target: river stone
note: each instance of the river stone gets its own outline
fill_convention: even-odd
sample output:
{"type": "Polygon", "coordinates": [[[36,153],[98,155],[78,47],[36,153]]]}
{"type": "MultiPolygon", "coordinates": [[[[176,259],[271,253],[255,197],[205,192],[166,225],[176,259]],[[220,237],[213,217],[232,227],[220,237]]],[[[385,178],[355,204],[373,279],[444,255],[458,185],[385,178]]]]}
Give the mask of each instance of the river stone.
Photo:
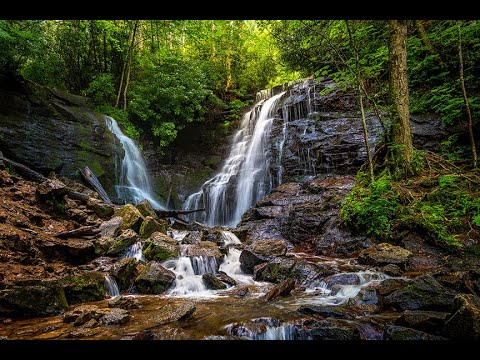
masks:
{"type": "Polygon", "coordinates": [[[422,331],[409,328],[401,326],[393,325],[386,325],[385,328],[385,336],[384,334],[386,340],[446,340],[446,338],[439,336],[432,335],[422,331]]]}
{"type": "Polygon", "coordinates": [[[335,274],[327,277],[323,280],[327,285],[327,287],[331,289],[333,285],[359,285],[360,283],[360,278],[357,274],[353,273],[338,273],[340,274],[335,274]]]}
{"type": "Polygon", "coordinates": [[[440,333],[442,329],[445,322],[450,315],[451,314],[447,312],[425,311],[419,311],[405,310],[399,318],[395,321],[395,325],[403,326],[427,332],[428,333],[435,334],[440,333]]]}
{"type": "Polygon", "coordinates": [[[121,258],[118,262],[114,264],[111,270],[111,274],[116,280],[120,291],[128,291],[132,284],[136,275],[137,263],[136,259],[132,258],[121,258]]]}
{"type": "Polygon", "coordinates": [[[116,297],[109,299],[107,303],[109,307],[114,308],[120,308],[125,310],[136,309],[140,307],[140,303],[139,302],[135,297],[129,296],[116,296],[116,297]]]}
{"type": "Polygon", "coordinates": [[[237,284],[236,280],[235,280],[224,272],[223,271],[219,271],[217,275],[218,279],[220,279],[220,280],[228,285],[232,286],[236,286],[237,284]]]}
{"type": "Polygon", "coordinates": [[[227,287],[224,283],[213,274],[211,273],[206,273],[202,275],[202,280],[206,287],[209,289],[213,290],[226,289],[227,287]]]}
{"type": "Polygon", "coordinates": [[[173,322],[178,321],[184,321],[189,319],[193,314],[196,310],[196,306],[192,301],[187,301],[179,304],[173,303],[169,303],[155,311],[150,320],[156,326],[173,322]]]}
{"type": "Polygon", "coordinates": [[[378,293],[381,295],[387,295],[391,293],[396,290],[406,287],[407,281],[403,279],[388,278],[390,279],[388,279],[383,280],[377,288],[378,293]]]}
{"type": "Polygon", "coordinates": [[[278,297],[283,296],[281,297],[289,296],[291,292],[295,287],[295,280],[290,278],[289,278],[274,286],[263,298],[267,301],[271,301],[278,297]]]}
{"type": "Polygon", "coordinates": [[[382,266],[390,264],[395,264],[399,266],[404,270],[408,260],[412,255],[410,251],[398,246],[395,246],[388,243],[381,243],[377,245],[375,250],[373,251],[368,250],[364,252],[358,257],[358,263],[363,264],[378,266],[382,266]]]}
{"type": "Polygon", "coordinates": [[[119,216],[115,216],[109,220],[104,222],[100,225],[100,235],[106,237],[115,238],[120,233],[123,219],[119,216]]]}
{"type": "Polygon", "coordinates": [[[138,276],[135,279],[135,285],[137,289],[140,293],[147,294],[160,294],[164,292],[168,289],[174,284],[175,280],[175,274],[171,271],[166,269],[157,262],[155,261],[149,261],[145,266],[138,276]]]}
{"type": "Polygon", "coordinates": [[[125,250],[139,240],[139,237],[137,233],[131,229],[127,229],[122,232],[114,241],[107,251],[107,255],[116,256],[120,255],[125,252],[125,250]]]}
{"type": "Polygon", "coordinates": [[[281,240],[257,240],[251,247],[252,252],[258,255],[263,256],[281,256],[286,254],[287,250],[287,245],[285,241],[281,240]]]}
{"type": "Polygon", "coordinates": [[[56,315],[67,309],[68,305],[64,290],[56,282],[50,281],[41,281],[38,285],[24,286],[15,286],[6,289],[0,290],[0,316],[23,316],[27,315],[34,316],[49,316],[56,315]]]}
{"type": "Polygon", "coordinates": [[[318,315],[327,318],[353,318],[354,316],[348,313],[339,310],[333,307],[329,306],[304,305],[297,309],[297,312],[304,315],[318,315]]]}
{"type": "Polygon", "coordinates": [[[381,271],[388,275],[393,276],[401,276],[402,272],[401,268],[397,265],[393,264],[388,264],[381,268],[381,271]]]}
{"type": "Polygon", "coordinates": [[[480,297],[470,294],[460,294],[455,297],[453,307],[452,316],[445,322],[445,331],[448,336],[454,339],[463,340],[480,340],[480,297]]]}
{"type": "Polygon", "coordinates": [[[122,219],[122,225],[121,229],[123,230],[132,229],[138,233],[140,229],[142,223],[144,219],[142,215],[138,209],[134,205],[130,204],[127,204],[122,207],[115,210],[115,216],[120,216],[122,219]]]}
{"type": "Polygon", "coordinates": [[[396,290],[390,294],[386,296],[383,300],[386,305],[390,305],[405,310],[423,310],[446,311],[450,311],[454,298],[457,293],[456,291],[446,288],[436,281],[434,277],[429,274],[425,274],[416,278],[407,284],[404,288],[396,290]]]}
{"type": "Polygon", "coordinates": [[[152,206],[148,200],[146,199],[145,199],[140,202],[140,203],[136,205],[136,207],[144,218],[150,216],[154,218],[157,218],[157,216],[152,206]]]}
{"type": "Polygon", "coordinates": [[[64,322],[69,323],[74,323],[78,326],[83,324],[87,322],[93,318],[99,318],[104,315],[98,313],[99,309],[98,305],[79,305],[72,309],[65,312],[62,317],[64,322]]]}
{"type": "Polygon", "coordinates": [[[154,232],[148,239],[144,241],[142,249],[144,257],[148,260],[162,261],[170,259],[176,257],[180,255],[180,246],[177,241],[164,234],[160,232],[154,232]]]}
{"type": "Polygon", "coordinates": [[[62,286],[63,286],[68,304],[82,303],[91,301],[102,300],[104,297],[106,292],[104,275],[100,272],[94,271],[84,271],[78,274],[66,276],[61,281],[62,286]]]}
{"type": "Polygon", "coordinates": [[[104,325],[108,325],[123,324],[129,321],[132,317],[127,310],[122,309],[118,308],[112,308],[102,317],[99,320],[99,324],[104,325]]]}
{"type": "Polygon", "coordinates": [[[154,217],[150,216],[147,216],[143,222],[140,228],[139,232],[140,236],[142,239],[146,239],[150,237],[153,233],[158,232],[162,233],[166,235],[167,234],[167,230],[168,224],[166,220],[162,219],[158,219],[154,217]]]}

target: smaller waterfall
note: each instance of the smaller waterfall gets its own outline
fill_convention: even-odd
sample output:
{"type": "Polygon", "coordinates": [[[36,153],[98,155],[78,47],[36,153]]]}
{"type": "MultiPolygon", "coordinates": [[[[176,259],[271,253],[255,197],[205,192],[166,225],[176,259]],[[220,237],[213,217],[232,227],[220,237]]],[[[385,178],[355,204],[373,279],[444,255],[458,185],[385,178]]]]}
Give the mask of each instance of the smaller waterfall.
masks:
{"type": "Polygon", "coordinates": [[[134,258],[138,261],[145,261],[145,259],[143,255],[142,247],[142,243],[139,241],[129,246],[131,247],[128,247],[123,255],[124,258],[134,258]]]}
{"type": "Polygon", "coordinates": [[[118,197],[126,202],[130,202],[136,204],[140,202],[144,199],[148,200],[155,209],[166,209],[154,197],[144,160],[140,151],[132,139],[123,134],[116,120],[105,115],[107,127],[118,139],[122,145],[125,153],[120,165],[120,172],[119,183],[115,187],[118,197]]]}
{"type": "Polygon", "coordinates": [[[120,294],[119,288],[115,279],[108,274],[106,274],[105,277],[105,286],[110,297],[113,297],[121,295],[120,294]]]}
{"type": "Polygon", "coordinates": [[[241,244],[241,242],[236,235],[229,231],[223,230],[222,229],[221,233],[224,240],[225,246],[227,246],[231,244],[241,244]]]}
{"type": "Polygon", "coordinates": [[[253,321],[251,322],[257,326],[250,327],[243,324],[234,323],[226,326],[227,332],[231,335],[243,337],[253,340],[294,340],[298,338],[296,329],[294,325],[287,323],[283,324],[278,320],[270,318],[259,318],[251,320],[253,321]],[[259,329],[256,331],[252,329],[259,329]]]}

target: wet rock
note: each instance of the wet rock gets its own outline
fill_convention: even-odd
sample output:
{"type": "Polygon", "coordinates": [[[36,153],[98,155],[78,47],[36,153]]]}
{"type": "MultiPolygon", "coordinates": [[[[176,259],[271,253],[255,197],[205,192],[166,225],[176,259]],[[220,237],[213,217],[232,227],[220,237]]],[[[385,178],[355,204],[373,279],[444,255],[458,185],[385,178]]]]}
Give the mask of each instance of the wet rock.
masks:
{"type": "Polygon", "coordinates": [[[439,336],[432,335],[422,331],[409,328],[401,326],[391,325],[386,325],[385,328],[385,336],[384,334],[386,340],[446,340],[446,338],[439,336]]]}
{"type": "Polygon", "coordinates": [[[277,257],[270,262],[269,263],[257,265],[254,269],[254,279],[258,281],[266,281],[276,283],[283,281],[289,278],[298,280],[300,284],[304,285],[309,283],[322,277],[330,275],[334,273],[333,270],[318,264],[313,263],[303,260],[297,260],[286,258],[277,257]]]}
{"type": "Polygon", "coordinates": [[[35,285],[15,286],[0,290],[0,316],[23,316],[27,315],[34,316],[50,316],[59,314],[69,306],[63,288],[54,281],[42,281],[35,285]]]}
{"type": "Polygon", "coordinates": [[[419,311],[405,310],[399,318],[395,321],[395,325],[403,326],[427,332],[433,334],[440,334],[443,328],[444,323],[451,314],[447,312],[425,311],[419,311]]]}
{"type": "Polygon", "coordinates": [[[110,246],[106,254],[112,256],[117,256],[125,252],[125,250],[139,240],[139,237],[137,233],[131,229],[127,229],[122,232],[113,242],[110,246]]]}
{"type": "Polygon", "coordinates": [[[66,188],[65,184],[59,180],[55,179],[48,179],[37,186],[36,191],[41,199],[45,199],[55,197],[59,199],[65,194],[66,188]]]}
{"type": "Polygon", "coordinates": [[[97,216],[103,219],[110,219],[114,213],[114,207],[110,204],[108,204],[98,199],[93,198],[89,198],[87,205],[88,208],[92,209],[97,216]]]}
{"type": "Polygon", "coordinates": [[[412,256],[408,258],[407,264],[405,269],[408,271],[421,272],[431,271],[437,269],[443,264],[443,257],[447,254],[438,247],[428,244],[424,238],[414,233],[409,233],[405,238],[401,240],[400,245],[406,249],[412,252],[412,256]]]}
{"type": "Polygon", "coordinates": [[[480,340],[480,297],[470,294],[460,294],[455,297],[452,312],[452,316],[445,322],[445,331],[448,336],[454,339],[463,340],[480,340]]]}
{"type": "MultiPolygon", "coordinates": [[[[55,254],[51,258],[62,258],[66,261],[72,264],[83,264],[92,260],[96,257],[96,249],[94,244],[92,241],[83,239],[70,239],[67,241],[57,241],[54,245],[54,250],[55,254]]],[[[42,250],[43,253],[43,247],[42,250]]]]}
{"type": "Polygon", "coordinates": [[[97,320],[95,319],[91,319],[84,324],[83,325],[84,328],[94,328],[98,326],[99,324],[97,320]]]}
{"type": "Polygon", "coordinates": [[[354,235],[342,227],[338,218],[338,213],[336,214],[332,214],[332,218],[325,222],[322,231],[323,233],[315,236],[315,247],[317,255],[334,256],[350,256],[363,249],[370,247],[371,242],[366,236],[354,235]]]}
{"type": "Polygon", "coordinates": [[[401,276],[402,272],[401,268],[397,265],[393,264],[388,264],[381,268],[381,271],[388,275],[393,276],[401,276]]]}
{"type": "Polygon", "coordinates": [[[257,255],[251,251],[246,249],[241,252],[239,260],[241,269],[246,273],[251,274],[254,272],[254,268],[258,265],[264,263],[268,261],[268,258],[263,257],[257,255]]]}
{"type": "Polygon", "coordinates": [[[94,271],[84,271],[75,275],[70,275],[62,279],[61,283],[65,293],[66,298],[69,304],[83,303],[86,302],[100,300],[104,298],[106,290],[104,283],[104,276],[102,273],[94,271]]]}
{"type": "Polygon", "coordinates": [[[403,279],[385,279],[377,288],[378,293],[381,295],[387,295],[391,293],[396,290],[404,288],[407,284],[407,281],[403,279]]]}
{"type": "Polygon", "coordinates": [[[110,247],[114,244],[115,240],[115,238],[106,236],[101,236],[93,241],[94,251],[97,256],[102,256],[106,254],[110,247]]]}
{"type": "Polygon", "coordinates": [[[189,231],[187,235],[183,238],[182,242],[186,244],[198,244],[203,239],[204,233],[203,231],[189,231]]]}
{"type": "Polygon", "coordinates": [[[283,296],[281,297],[288,296],[289,296],[292,290],[294,289],[295,285],[295,280],[293,279],[287,279],[274,286],[274,288],[269,291],[263,298],[267,301],[271,301],[278,297],[283,296]]]}
{"type": "Polygon", "coordinates": [[[150,216],[147,216],[143,222],[140,228],[139,232],[140,236],[142,239],[146,239],[150,237],[153,233],[158,232],[159,232],[166,235],[167,234],[167,230],[168,224],[166,220],[162,219],[158,219],[154,217],[150,216]]]}
{"type": "Polygon", "coordinates": [[[362,264],[378,266],[382,266],[390,264],[394,264],[399,266],[404,269],[406,265],[409,258],[412,254],[410,251],[403,248],[386,243],[382,243],[377,245],[374,251],[366,251],[361,254],[358,258],[358,262],[362,264]]]}
{"type": "Polygon", "coordinates": [[[279,256],[285,255],[287,251],[287,245],[285,241],[281,240],[257,240],[251,247],[252,252],[256,254],[264,257],[279,256]]]}
{"type": "Polygon", "coordinates": [[[118,262],[114,264],[110,272],[116,280],[119,287],[120,291],[128,291],[133,283],[136,275],[137,263],[136,259],[132,258],[121,258],[118,262]]]}
{"type": "Polygon", "coordinates": [[[213,290],[226,289],[227,287],[224,283],[213,274],[211,273],[206,273],[202,275],[202,280],[207,288],[213,290]]]}
{"type": "Polygon", "coordinates": [[[179,304],[171,303],[167,304],[159,309],[153,314],[151,319],[152,323],[156,324],[157,326],[177,321],[184,321],[189,319],[193,314],[196,310],[196,306],[193,302],[187,301],[179,304]]]}
{"type": "Polygon", "coordinates": [[[148,200],[145,199],[140,202],[140,203],[136,205],[136,207],[139,211],[142,216],[146,218],[146,217],[150,216],[154,218],[157,218],[157,216],[152,206],[148,200]]]}
{"type": "Polygon", "coordinates": [[[297,309],[300,314],[309,315],[316,315],[321,316],[327,318],[353,318],[353,315],[341,311],[336,308],[326,306],[304,305],[297,309]]]}
{"type": "Polygon", "coordinates": [[[149,294],[160,294],[164,292],[172,286],[175,281],[175,274],[171,271],[166,269],[158,263],[154,261],[151,261],[146,264],[144,268],[135,279],[135,285],[137,289],[140,293],[149,294]]]}
{"type": "Polygon", "coordinates": [[[229,276],[224,272],[223,271],[219,271],[217,275],[218,279],[220,279],[220,280],[228,285],[232,286],[236,286],[237,284],[236,280],[229,276]]]}
{"type": "Polygon", "coordinates": [[[340,274],[335,274],[327,277],[323,280],[327,285],[328,288],[332,288],[333,285],[359,285],[360,283],[360,279],[358,275],[354,273],[338,273],[340,274]]]}
{"type": "Polygon", "coordinates": [[[138,300],[134,297],[130,296],[116,296],[116,297],[109,299],[107,303],[109,307],[114,308],[118,308],[126,310],[135,309],[139,308],[140,304],[138,300]]]}
{"type": "Polygon", "coordinates": [[[144,242],[142,247],[143,255],[147,260],[163,261],[175,257],[179,256],[180,252],[180,247],[177,241],[164,234],[160,232],[155,232],[146,240],[144,242]]]}
{"type": "Polygon", "coordinates": [[[282,219],[263,219],[265,220],[249,221],[242,225],[234,231],[235,235],[244,243],[249,245],[253,243],[258,240],[265,240],[269,239],[282,240],[286,240],[282,233],[282,219]]]}
{"type": "Polygon", "coordinates": [[[245,322],[229,324],[226,328],[227,332],[231,335],[237,337],[256,340],[285,340],[285,338],[292,340],[294,339],[295,328],[292,326],[283,326],[288,329],[289,334],[284,334],[287,336],[274,336],[270,335],[267,331],[272,328],[277,328],[283,325],[279,320],[268,317],[263,317],[250,320],[245,322]]]}
{"type": "Polygon", "coordinates": [[[120,216],[122,219],[122,224],[121,229],[124,230],[131,229],[138,233],[140,229],[142,223],[144,219],[142,215],[138,209],[134,205],[130,204],[127,204],[122,207],[115,210],[115,216],[120,216]]]}
{"type": "Polygon", "coordinates": [[[360,333],[358,329],[352,326],[343,323],[339,324],[328,320],[318,320],[301,326],[297,326],[298,336],[298,340],[360,340],[360,333]]]}
{"type": "Polygon", "coordinates": [[[453,303],[453,299],[457,293],[450,289],[443,287],[430,273],[416,278],[407,284],[404,288],[396,290],[382,299],[385,304],[394,306],[403,310],[424,310],[449,311],[453,303]]]}
{"type": "Polygon", "coordinates": [[[197,256],[208,257],[212,257],[216,259],[217,264],[220,264],[222,262],[224,255],[220,251],[219,247],[215,243],[208,241],[202,241],[197,244],[188,245],[186,252],[186,256],[192,257],[197,256]]]}
{"type": "Polygon", "coordinates": [[[435,279],[444,286],[459,291],[464,292],[468,292],[468,290],[465,286],[465,281],[467,278],[467,271],[448,271],[447,269],[445,270],[434,274],[435,279]]]}
{"type": "Polygon", "coordinates": [[[119,216],[115,216],[109,220],[104,222],[100,225],[100,235],[105,237],[114,238],[120,233],[123,219],[119,216]]]}
{"type": "Polygon", "coordinates": [[[103,316],[99,319],[99,324],[104,325],[110,325],[123,324],[129,321],[132,317],[127,310],[122,309],[118,308],[112,308],[103,316]]]}
{"type": "Polygon", "coordinates": [[[90,320],[95,318],[99,319],[104,314],[99,312],[99,307],[95,305],[80,305],[70,310],[65,312],[62,317],[64,322],[69,323],[73,323],[77,326],[82,325],[90,320]]]}
{"type": "Polygon", "coordinates": [[[152,330],[143,330],[143,331],[138,333],[133,336],[132,340],[158,340],[157,336],[154,334],[152,330]]]}

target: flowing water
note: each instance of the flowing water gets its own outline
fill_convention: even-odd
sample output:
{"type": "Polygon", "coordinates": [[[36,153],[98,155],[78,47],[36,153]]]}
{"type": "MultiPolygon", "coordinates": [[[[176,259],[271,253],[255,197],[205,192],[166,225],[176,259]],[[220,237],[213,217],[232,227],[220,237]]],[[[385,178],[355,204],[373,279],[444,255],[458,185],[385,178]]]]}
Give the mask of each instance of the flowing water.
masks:
{"type": "Polygon", "coordinates": [[[234,136],[229,155],[219,173],[204,183],[199,191],[189,196],[184,203],[184,209],[206,208],[206,212],[190,214],[188,219],[202,222],[209,226],[226,226],[233,227],[238,224],[244,212],[272,190],[273,182],[269,169],[268,143],[273,120],[275,115],[274,111],[276,103],[285,93],[285,91],[266,100],[262,100],[255,105],[253,109],[245,114],[241,123],[240,128],[234,136]]]}
{"type": "Polygon", "coordinates": [[[143,260],[141,261],[145,261],[143,254],[142,247],[142,243],[139,241],[127,248],[125,252],[122,257],[127,258],[134,258],[138,261],[143,260]]]}
{"type": "Polygon", "coordinates": [[[143,157],[138,147],[132,139],[123,134],[116,120],[108,116],[105,116],[108,129],[118,138],[124,150],[124,156],[119,165],[119,180],[115,188],[118,198],[127,203],[137,204],[146,198],[155,209],[165,209],[165,207],[156,200],[154,196],[143,157]]]}
{"type": "Polygon", "coordinates": [[[115,279],[108,274],[106,274],[105,277],[105,288],[106,288],[109,295],[111,297],[119,296],[120,294],[119,288],[115,279]]]}

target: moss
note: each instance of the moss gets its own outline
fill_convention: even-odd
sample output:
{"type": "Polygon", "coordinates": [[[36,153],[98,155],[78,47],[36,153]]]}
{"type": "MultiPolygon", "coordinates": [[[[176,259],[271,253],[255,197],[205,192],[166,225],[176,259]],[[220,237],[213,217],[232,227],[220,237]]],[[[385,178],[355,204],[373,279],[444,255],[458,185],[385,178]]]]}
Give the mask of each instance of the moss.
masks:
{"type": "Polygon", "coordinates": [[[143,222],[140,228],[139,232],[141,239],[145,239],[149,238],[152,234],[156,232],[160,232],[166,235],[167,234],[167,230],[168,224],[166,220],[162,219],[156,219],[150,216],[147,216],[143,222]]]}
{"type": "Polygon", "coordinates": [[[104,298],[106,291],[103,274],[95,271],[85,271],[78,275],[71,275],[66,277],[61,281],[65,294],[67,300],[69,304],[82,303],[92,301],[100,300],[104,298]]]}
{"type": "Polygon", "coordinates": [[[149,260],[162,261],[170,259],[175,257],[179,254],[175,251],[168,250],[167,248],[157,246],[153,243],[145,243],[143,249],[142,249],[144,257],[149,260]]]}

